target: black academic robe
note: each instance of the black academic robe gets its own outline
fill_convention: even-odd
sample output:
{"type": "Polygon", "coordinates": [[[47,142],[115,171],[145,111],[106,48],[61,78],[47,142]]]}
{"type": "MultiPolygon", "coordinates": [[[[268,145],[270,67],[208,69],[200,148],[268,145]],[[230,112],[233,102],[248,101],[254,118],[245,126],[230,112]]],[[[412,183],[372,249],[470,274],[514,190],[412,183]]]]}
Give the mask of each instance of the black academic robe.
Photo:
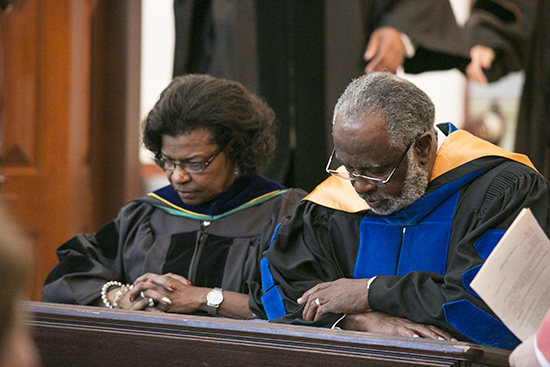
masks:
{"type": "Polygon", "coordinates": [[[265,316],[278,322],[330,327],[341,315],[327,314],[314,323],[302,320],[303,306],[295,302],[304,292],[320,282],[327,282],[342,278],[369,278],[377,275],[368,292],[369,303],[373,310],[408,319],[417,323],[435,325],[461,340],[507,349],[515,347],[519,342],[468,285],[491,251],[523,207],[530,207],[546,232],[550,234],[550,184],[530,166],[527,157],[512,154],[460,130],[450,134],[439,150],[426,195],[410,206],[392,215],[379,217],[361,207],[350,191],[351,185],[334,177],[330,178],[304,200],[290,220],[281,225],[262,262],[262,289],[254,292],[253,313],[265,312],[265,316]],[[333,183],[340,186],[333,190],[333,183]]]}
{"type": "Polygon", "coordinates": [[[193,285],[203,287],[219,287],[233,292],[248,293],[248,281],[258,281],[260,276],[258,265],[263,252],[267,247],[276,226],[283,216],[290,214],[305,194],[303,190],[287,189],[276,183],[259,176],[242,176],[229,188],[210,203],[194,206],[185,205],[170,185],[130,202],[122,208],[117,218],[92,234],[80,234],[69,240],[57,249],[59,264],[49,273],[43,288],[42,301],[49,302],[88,305],[99,298],[102,285],[111,280],[132,284],[138,277],[148,272],[157,274],[174,273],[187,278],[193,285]]]}

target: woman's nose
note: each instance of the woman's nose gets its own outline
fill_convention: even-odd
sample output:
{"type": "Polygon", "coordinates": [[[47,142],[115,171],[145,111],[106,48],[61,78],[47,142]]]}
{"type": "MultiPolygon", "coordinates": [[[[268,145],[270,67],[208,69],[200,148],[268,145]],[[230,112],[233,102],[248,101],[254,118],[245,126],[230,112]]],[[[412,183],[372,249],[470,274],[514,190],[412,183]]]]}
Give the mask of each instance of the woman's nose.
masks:
{"type": "Polygon", "coordinates": [[[176,183],[183,183],[187,182],[191,180],[191,178],[190,174],[183,170],[180,166],[176,166],[174,170],[171,174],[172,181],[176,183]]]}

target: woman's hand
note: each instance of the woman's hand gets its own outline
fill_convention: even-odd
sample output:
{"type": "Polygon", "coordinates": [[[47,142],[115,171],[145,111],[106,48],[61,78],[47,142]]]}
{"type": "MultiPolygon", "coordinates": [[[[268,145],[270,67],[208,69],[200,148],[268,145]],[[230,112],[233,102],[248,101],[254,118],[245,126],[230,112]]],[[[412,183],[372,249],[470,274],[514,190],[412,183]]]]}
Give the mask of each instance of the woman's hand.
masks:
{"type": "MultiPolygon", "coordinates": [[[[130,291],[121,296],[117,302],[117,308],[129,310],[141,310],[156,311],[160,312],[161,311],[153,307],[149,307],[149,303],[148,298],[143,298],[143,297],[133,300],[130,299],[130,291]]],[[[122,288],[117,288],[108,292],[107,297],[113,304],[116,297],[117,292],[119,292],[122,288]]]]}
{"type": "Polygon", "coordinates": [[[129,301],[133,304],[132,309],[144,309],[149,310],[154,302],[154,308],[161,311],[167,312],[192,314],[201,309],[209,289],[192,286],[190,282],[185,278],[179,275],[169,273],[162,275],[147,273],[138,278],[134,283],[133,289],[128,293],[129,301]]]}
{"type": "MultiPolygon", "coordinates": [[[[182,276],[170,273],[162,275],[148,273],[139,277],[134,283],[132,289],[121,298],[118,303],[121,308],[126,309],[188,314],[194,314],[200,311],[207,312],[206,297],[213,288],[198,287],[191,285],[191,282],[182,276]]],[[[248,319],[253,318],[253,315],[248,306],[249,295],[245,294],[228,291],[224,291],[224,299],[218,309],[218,315],[226,317],[248,319]]]]}

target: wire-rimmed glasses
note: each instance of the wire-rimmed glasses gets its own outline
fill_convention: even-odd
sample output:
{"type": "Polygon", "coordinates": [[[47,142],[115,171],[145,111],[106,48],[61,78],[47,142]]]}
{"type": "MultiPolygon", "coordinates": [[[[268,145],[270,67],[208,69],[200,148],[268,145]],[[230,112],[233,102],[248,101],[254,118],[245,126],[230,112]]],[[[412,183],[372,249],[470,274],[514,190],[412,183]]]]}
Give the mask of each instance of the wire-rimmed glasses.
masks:
{"type": "Polygon", "coordinates": [[[221,152],[225,146],[219,146],[213,153],[206,157],[203,161],[197,162],[189,161],[180,163],[163,158],[161,155],[157,155],[154,159],[155,163],[165,171],[171,172],[175,170],[177,165],[178,166],[187,173],[197,174],[205,171],[208,167],[216,158],[221,152]]]}
{"type": "Polygon", "coordinates": [[[391,179],[394,174],[406,155],[415,140],[414,137],[409,143],[386,179],[375,178],[347,171],[341,171],[330,169],[331,164],[333,159],[335,155],[335,148],[333,150],[326,167],[326,172],[331,174],[337,177],[345,180],[349,180],[353,181],[358,179],[362,179],[380,187],[385,187],[391,179]]]}

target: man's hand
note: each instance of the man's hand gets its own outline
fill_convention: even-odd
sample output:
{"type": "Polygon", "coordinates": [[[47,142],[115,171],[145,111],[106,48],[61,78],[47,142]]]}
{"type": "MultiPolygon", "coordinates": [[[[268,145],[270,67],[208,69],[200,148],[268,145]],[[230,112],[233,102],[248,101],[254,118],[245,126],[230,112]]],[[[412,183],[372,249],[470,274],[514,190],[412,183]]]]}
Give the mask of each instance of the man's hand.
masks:
{"type": "Polygon", "coordinates": [[[438,340],[450,340],[457,341],[451,335],[434,326],[418,324],[408,320],[379,312],[368,312],[352,315],[349,314],[338,324],[342,329],[362,331],[385,334],[415,337],[420,337],[438,340]]]}
{"type": "Polygon", "coordinates": [[[469,79],[477,82],[483,84],[487,84],[488,80],[483,71],[485,69],[490,69],[495,57],[495,53],[493,49],[480,45],[476,45],[470,49],[470,53],[471,61],[466,68],[466,74],[469,79]]]}
{"type": "Polygon", "coordinates": [[[406,51],[400,33],[396,29],[388,27],[381,27],[372,32],[364,54],[364,60],[369,62],[368,63],[365,69],[365,75],[377,71],[382,71],[386,70],[394,74],[397,72],[397,68],[404,63],[406,51]]]}
{"type": "Polygon", "coordinates": [[[350,279],[342,278],[335,281],[318,284],[303,294],[297,301],[300,304],[305,304],[303,315],[303,320],[316,320],[325,314],[330,313],[359,313],[371,311],[368,301],[367,285],[369,278],[361,279],[350,279]]]}

